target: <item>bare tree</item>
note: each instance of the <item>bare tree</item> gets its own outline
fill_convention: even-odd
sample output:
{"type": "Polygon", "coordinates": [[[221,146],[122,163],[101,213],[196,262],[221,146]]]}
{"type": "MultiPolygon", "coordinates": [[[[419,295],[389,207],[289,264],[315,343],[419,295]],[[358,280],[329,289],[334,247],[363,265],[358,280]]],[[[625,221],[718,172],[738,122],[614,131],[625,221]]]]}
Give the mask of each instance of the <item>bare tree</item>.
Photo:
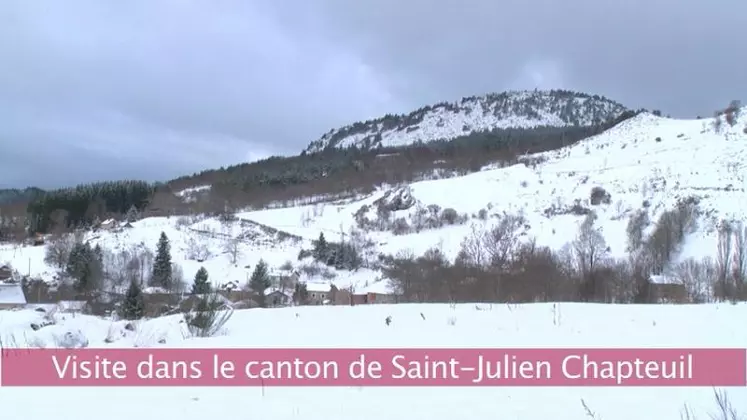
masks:
{"type": "Polygon", "coordinates": [[[139,246],[134,246],[126,252],[130,256],[125,266],[125,270],[127,273],[127,278],[136,280],[141,285],[145,283],[151,272],[152,266],[155,256],[153,252],[142,244],[139,246]]]}
{"type": "Polygon", "coordinates": [[[747,276],[747,227],[739,223],[734,230],[734,246],[733,244],[734,251],[732,267],[732,276],[737,284],[741,285],[744,283],[747,276]]]}
{"type": "Polygon", "coordinates": [[[128,270],[128,264],[135,257],[130,250],[125,249],[117,252],[113,252],[109,250],[104,250],[103,255],[103,266],[105,278],[109,281],[111,289],[114,291],[119,291],[124,290],[129,285],[132,278],[136,278],[131,271],[128,270]]]}
{"type": "Polygon", "coordinates": [[[688,301],[695,303],[705,303],[710,301],[713,294],[713,284],[717,277],[717,271],[714,263],[711,259],[707,258],[700,261],[692,259],[688,259],[676,265],[673,269],[673,274],[685,287],[689,296],[688,301]]]}
{"type": "Polygon", "coordinates": [[[727,299],[733,297],[735,292],[732,287],[733,285],[731,280],[730,271],[732,264],[733,250],[732,252],[733,238],[733,229],[730,223],[724,222],[719,228],[718,232],[717,265],[717,288],[716,295],[721,299],[727,299]]]}
{"type": "Polygon", "coordinates": [[[187,240],[187,244],[186,255],[188,259],[203,262],[210,256],[210,252],[207,244],[203,241],[195,237],[198,233],[192,233],[187,240]]]}
{"type": "Polygon", "coordinates": [[[239,238],[233,237],[229,237],[224,240],[223,246],[223,250],[229,255],[231,264],[236,264],[241,255],[241,242],[239,238]]]}
{"type": "Polygon", "coordinates": [[[489,258],[489,263],[494,269],[503,270],[507,267],[510,262],[512,256],[517,250],[519,243],[519,230],[525,222],[522,216],[508,215],[502,218],[497,225],[492,228],[487,235],[483,235],[483,244],[489,258]]]}
{"type": "Polygon", "coordinates": [[[573,248],[576,258],[578,268],[582,275],[586,275],[594,271],[607,255],[607,247],[606,242],[602,234],[596,229],[594,225],[597,216],[593,213],[589,213],[580,226],[576,239],[573,243],[573,248]]]}
{"type": "Polygon", "coordinates": [[[646,211],[640,210],[631,216],[626,227],[627,239],[627,248],[628,252],[633,252],[639,249],[644,243],[644,228],[649,224],[648,214],[646,211]]]}
{"type": "Polygon", "coordinates": [[[485,238],[485,232],[474,224],[471,227],[471,232],[462,240],[459,259],[465,265],[479,267],[483,267],[487,265],[489,261],[489,256],[487,251],[484,246],[485,238]]]}
{"type": "Polygon", "coordinates": [[[46,244],[44,262],[58,269],[63,269],[67,263],[71,252],[76,243],[75,235],[69,234],[64,234],[46,244]]]}

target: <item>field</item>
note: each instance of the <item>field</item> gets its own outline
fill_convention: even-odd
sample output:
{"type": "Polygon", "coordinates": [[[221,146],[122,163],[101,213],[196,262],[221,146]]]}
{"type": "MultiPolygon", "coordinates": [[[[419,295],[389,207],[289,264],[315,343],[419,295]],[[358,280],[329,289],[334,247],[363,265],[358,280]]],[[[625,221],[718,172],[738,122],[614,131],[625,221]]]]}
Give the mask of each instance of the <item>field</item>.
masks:
{"type": "MultiPolygon", "coordinates": [[[[243,347],[341,347],[374,348],[448,347],[457,348],[484,347],[731,347],[744,348],[747,344],[742,321],[747,313],[746,305],[603,305],[563,303],[515,305],[417,305],[413,304],[330,307],[299,307],[237,311],[219,335],[209,338],[188,338],[177,315],[138,322],[134,332],[124,329],[125,324],[82,315],[54,314],[55,324],[33,331],[28,325],[42,322],[44,313],[28,310],[1,312],[0,328],[5,346],[56,347],[67,334],[88,341],[88,347],[139,347],[220,348],[243,347]],[[391,316],[390,326],[384,321],[391,316]]],[[[252,388],[56,388],[47,390],[15,388],[0,389],[4,415],[10,418],[73,420],[104,417],[109,420],[170,417],[185,420],[214,418],[329,419],[451,419],[466,415],[482,418],[561,419],[590,418],[583,404],[599,419],[678,419],[685,403],[698,418],[706,418],[717,409],[712,388],[539,388],[371,388],[365,387],[309,388],[260,387],[252,388]]],[[[747,388],[724,389],[733,405],[743,412],[747,409],[747,388]]]]}

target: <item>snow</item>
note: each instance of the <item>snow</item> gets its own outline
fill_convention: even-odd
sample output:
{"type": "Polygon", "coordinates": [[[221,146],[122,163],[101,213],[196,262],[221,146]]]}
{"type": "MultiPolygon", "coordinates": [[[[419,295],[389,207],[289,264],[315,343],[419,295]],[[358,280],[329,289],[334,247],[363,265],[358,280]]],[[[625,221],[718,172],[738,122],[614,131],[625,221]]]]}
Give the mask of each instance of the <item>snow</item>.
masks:
{"type": "Polygon", "coordinates": [[[26,300],[24,295],[23,290],[19,284],[0,284],[0,305],[22,305],[26,304],[26,300]]]}
{"type": "MultiPolygon", "coordinates": [[[[747,316],[747,305],[619,305],[554,303],[517,305],[429,304],[373,305],[236,310],[222,335],[209,338],[188,338],[177,315],[135,323],[135,331],[125,330],[125,323],[78,315],[73,317],[54,314],[57,323],[32,332],[28,324],[42,322],[45,314],[29,310],[0,312],[0,336],[7,345],[50,347],[63,345],[65,337],[86,340],[91,348],[233,348],[244,347],[339,348],[416,348],[531,347],[536,348],[613,347],[744,348],[747,344],[741,320],[747,316]],[[388,327],[383,320],[391,315],[392,323],[388,327]]],[[[40,393],[40,389],[0,388],[5,418],[73,420],[104,417],[108,420],[172,417],[182,420],[235,417],[238,411],[254,418],[289,419],[367,419],[396,418],[445,420],[468,414],[479,418],[586,419],[581,400],[604,420],[620,420],[633,418],[678,419],[684,403],[700,418],[707,418],[714,408],[713,391],[710,387],[692,388],[535,388],[377,388],[355,387],[325,388],[98,388],[61,388],[40,393]],[[620,405],[621,400],[637,403],[620,405]]],[[[726,389],[733,404],[741,411],[747,410],[747,388],[726,389]]]]}
{"type": "MultiPolygon", "coordinates": [[[[744,348],[747,344],[742,321],[747,315],[746,304],[663,305],[619,305],[552,303],[517,305],[390,305],[324,306],[237,310],[218,337],[192,339],[178,315],[137,322],[132,332],[123,323],[84,315],[32,310],[0,311],[0,339],[6,346],[59,347],[246,347],[717,347],[744,348]],[[55,322],[35,331],[29,325],[55,322]],[[392,316],[390,327],[383,321],[392,316]]],[[[546,215],[546,208],[571,206],[577,202],[597,211],[597,224],[615,256],[624,256],[626,219],[646,203],[652,221],[682,198],[697,194],[703,214],[696,231],[687,237],[679,258],[714,256],[717,252],[715,228],[722,219],[745,221],[745,117],[735,126],[716,131],[711,120],[677,120],[642,114],[604,133],[562,150],[526,157],[526,163],[507,167],[488,167],[471,175],[412,183],[408,191],[420,205],[436,204],[470,216],[486,210],[487,221],[471,216],[468,223],[397,236],[389,232],[368,232],[377,254],[410,250],[417,255],[436,245],[452,259],[471,228],[491,225],[495,215],[522,214],[526,218],[525,237],[558,250],[572,240],[583,217],[570,214],[546,215]],[[590,190],[597,185],[611,194],[611,204],[589,205],[590,190]]],[[[165,390],[93,388],[56,390],[39,394],[39,390],[2,388],[4,418],[73,420],[104,417],[108,420],[172,417],[182,420],[243,416],[277,419],[450,419],[467,414],[475,418],[580,419],[587,417],[580,400],[605,420],[639,418],[678,419],[685,402],[702,419],[714,409],[712,388],[464,388],[395,389],[357,388],[270,388],[266,389],[182,388],[165,390]]],[[[92,234],[86,239],[112,251],[154,250],[162,230],[170,239],[173,260],[182,266],[187,281],[204,265],[213,283],[245,285],[255,264],[262,258],[275,270],[289,262],[297,269],[299,249],[309,249],[321,231],[330,241],[348,237],[357,210],[385,196],[389,188],[383,187],[373,194],[348,201],[237,213],[236,222],[224,223],[205,217],[147,218],[133,223],[133,229],[92,234]],[[235,262],[225,244],[238,241],[238,255],[235,262]]],[[[334,279],[300,272],[310,291],[328,292],[331,284],[367,292],[386,292],[387,281],[376,271],[365,269],[353,272],[334,270],[334,279]]],[[[44,247],[1,245],[0,258],[25,274],[52,280],[57,270],[44,262],[44,247]]],[[[728,389],[733,405],[747,411],[747,388],[728,389]]],[[[416,211],[418,205],[395,212],[401,218],[416,211]]]]}
{"type": "MultiPolygon", "coordinates": [[[[747,167],[746,133],[747,117],[742,116],[733,128],[726,124],[718,133],[713,126],[713,119],[689,120],[664,118],[644,113],[600,134],[563,149],[524,157],[527,163],[504,167],[485,167],[482,171],[464,176],[418,182],[409,185],[409,194],[422,205],[436,204],[443,208],[454,208],[458,213],[474,215],[484,208],[489,215],[522,214],[527,220],[527,237],[536,239],[538,244],[560,249],[574,238],[583,217],[570,214],[546,216],[546,209],[573,206],[576,202],[596,212],[598,219],[595,225],[605,237],[612,257],[625,257],[627,244],[625,230],[630,216],[648,205],[649,219],[655,222],[662,213],[673,208],[679,199],[695,196],[700,198],[699,208],[703,214],[696,231],[687,238],[678,259],[712,257],[718,252],[716,228],[722,220],[746,221],[745,171],[747,167]],[[590,205],[590,193],[593,187],[601,187],[611,194],[611,204],[590,205]]],[[[379,192],[352,202],[244,212],[240,216],[313,240],[322,231],[332,239],[356,225],[353,215],[362,207],[384,197],[389,190],[383,187],[379,192]]],[[[465,235],[469,235],[473,226],[491,225],[490,216],[487,222],[473,218],[466,224],[399,236],[386,232],[373,232],[369,235],[378,243],[380,252],[393,254],[407,249],[417,255],[435,246],[454,258],[465,235]]],[[[396,213],[396,217],[412,214],[412,209],[396,213]]]]}
{"type": "Polygon", "coordinates": [[[604,119],[618,117],[626,109],[621,105],[609,100],[569,95],[556,94],[550,91],[513,91],[502,94],[472,97],[448,104],[438,104],[415,111],[407,116],[399,116],[400,123],[392,127],[389,121],[382,119],[346,126],[330,131],[307,147],[308,152],[319,151],[332,144],[340,148],[353,146],[364,147],[367,141],[373,142],[372,146],[394,147],[442,139],[452,139],[473,132],[495,129],[516,128],[530,128],[542,126],[562,127],[577,124],[585,127],[601,121],[594,121],[592,116],[602,115],[604,119]],[[560,112],[570,105],[577,107],[575,115],[578,120],[573,124],[561,117],[560,112]],[[359,126],[366,126],[362,131],[359,126]]]}
{"type": "MultiPolygon", "coordinates": [[[[674,262],[689,258],[714,257],[717,253],[717,227],[722,220],[744,221],[747,202],[744,185],[747,154],[744,116],[732,127],[725,123],[717,133],[712,119],[692,120],[671,119],[641,114],[601,134],[560,150],[522,157],[522,163],[507,167],[491,166],[467,175],[421,181],[405,186],[382,186],[372,194],[351,199],[291,207],[239,212],[236,221],[228,223],[202,216],[150,217],[133,223],[133,228],[114,232],[103,231],[87,236],[89,241],[113,252],[154,252],[160,233],[164,231],[170,240],[173,260],[182,267],[186,281],[190,283],[196,271],[203,266],[208,270],[210,281],[218,285],[244,286],[257,262],[263,258],[273,272],[289,264],[300,272],[301,280],[326,291],[332,283],[339,288],[353,287],[357,290],[387,291],[387,282],[379,272],[367,269],[351,272],[319,267],[325,273],[312,275],[299,269],[311,263],[298,260],[299,250],[310,248],[321,232],[330,241],[347,241],[356,226],[355,214],[365,205],[373,207],[378,200],[388,205],[395,197],[414,206],[393,212],[393,218],[410,217],[421,208],[433,205],[453,209],[468,219],[465,223],[396,236],[388,231],[369,231],[362,234],[374,245],[366,258],[374,259],[380,254],[407,252],[419,255],[436,246],[449,258],[455,258],[462,241],[476,229],[489,228],[500,215],[520,214],[526,219],[522,238],[559,250],[574,239],[583,216],[571,214],[548,214],[548,210],[568,208],[577,204],[594,211],[598,216],[595,226],[604,236],[613,258],[626,258],[626,225],[633,214],[645,208],[652,222],[683,198],[698,196],[701,213],[696,230],[688,236],[674,262]],[[610,204],[590,205],[590,191],[599,186],[612,195],[610,204]],[[482,210],[486,215],[485,221],[478,216],[482,210]]],[[[23,273],[53,281],[57,269],[44,262],[45,246],[0,245],[0,259],[23,273]]]]}

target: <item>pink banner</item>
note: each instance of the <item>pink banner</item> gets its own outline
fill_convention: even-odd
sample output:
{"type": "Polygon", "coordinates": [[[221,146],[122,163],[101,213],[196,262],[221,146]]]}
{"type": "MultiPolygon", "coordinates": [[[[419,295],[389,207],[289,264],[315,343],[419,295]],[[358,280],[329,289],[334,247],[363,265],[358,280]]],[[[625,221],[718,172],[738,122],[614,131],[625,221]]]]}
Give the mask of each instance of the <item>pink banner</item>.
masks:
{"type": "Polygon", "coordinates": [[[89,349],[75,350],[53,349],[3,349],[2,354],[1,386],[709,386],[745,386],[747,382],[747,350],[743,349],[89,349]]]}

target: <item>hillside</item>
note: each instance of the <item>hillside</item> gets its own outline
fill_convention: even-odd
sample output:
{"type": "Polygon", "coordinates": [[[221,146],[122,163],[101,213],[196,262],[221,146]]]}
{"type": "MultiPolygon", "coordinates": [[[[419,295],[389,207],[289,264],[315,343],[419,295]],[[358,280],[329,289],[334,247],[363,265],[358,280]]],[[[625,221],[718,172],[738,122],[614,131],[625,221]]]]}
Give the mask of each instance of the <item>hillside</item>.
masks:
{"type": "MultiPolygon", "coordinates": [[[[477,172],[398,185],[385,185],[369,193],[326,202],[212,216],[146,217],[121,231],[88,233],[88,240],[108,251],[113,273],[126,257],[153,251],[161,231],[169,235],[174,263],[180,266],[188,283],[200,266],[206,267],[216,287],[243,287],[260,258],[266,260],[274,270],[284,266],[302,271],[302,281],[328,289],[330,285],[384,293],[405,286],[397,283],[397,278],[415,278],[405,268],[425,255],[432,265],[424,276],[431,279],[434,274],[458,283],[481,273],[489,284],[494,277],[496,252],[501,251],[504,283],[510,274],[520,277],[517,266],[524,272],[542,257],[542,246],[552,253],[552,268],[543,263],[544,274],[532,273],[533,278],[566,282],[568,287],[553,298],[579,299],[579,282],[600,280],[585,271],[586,258],[592,258],[593,270],[613,269],[616,284],[630,284],[631,256],[644,255],[646,273],[684,276],[686,270],[714,270],[727,224],[732,228],[733,252],[744,250],[740,224],[745,221],[745,116],[723,125],[712,120],[680,120],[641,114],[604,132],[564,148],[521,157],[517,164],[487,166],[477,172]],[[324,257],[312,258],[310,252],[322,233],[329,243],[347,244],[349,256],[341,260],[339,250],[324,257]],[[452,265],[457,260],[462,270],[484,270],[469,275],[452,265]],[[534,241],[536,248],[521,248],[534,241]],[[585,239],[587,249],[578,248],[585,239]]],[[[23,273],[51,280],[58,270],[44,262],[45,248],[5,245],[0,251],[0,261],[6,260],[23,273]]],[[[442,302],[451,299],[498,301],[536,299],[519,289],[514,296],[503,292],[458,287],[448,292],[432,290],[411,299],[442,302]]],[[[713,300],[714,287],[710,285],[707,292],[692,290],[698,299],[713,300]]],[[[585,298],[604,301],[613,299],[609,294],[585,298]]],[[[627,287],[625,299],[633,299],[635,288],[627,287]]]]}
{"type": "Polygon", "coordinates": [[[452,139],[457,137],[496,129],[577,126],[592,126],[620,116],[627,109],[621,104],[600,96],[561,90],[546,91],[516,91],[463,98],[455,102],[444,102],[424,107],[405,115],[387,115],[377,119],[360,122],[331,130],[306,148],[305,153],[313,153],[332,148],[356,147],[362,149],[404,146],[420,142],[427,143],[435,140],[452,139]]]}
{"type": "MultiPolygon", "coordinates": [[[[126,321],[117,318],[55,312],[54,305],[41,305],[0,313],[0,347],[184,348],[345,347],[435,348],[608,347],[745,348],[743,325],[747,295],[747,247],[745,174],[747,169],[747,108],[714,119],[681,120],[640,113],[586,138],[551,137],[553,146],[507,159],[468,170],[437,173],[407,182],[379,183],[368,191],[351,191],[343,198],[318,197],[311,205],[302,200],[262,209],[225,208],[217,212],[194,212],[202,194],[210,195],[221,183],[157,193],[158,205],[181,203],[193,213],[159,217],[133,213],[133,222],[116,229],[50,234],[45,245],[0,244],[0,263],[10,263],[22,280],[29,302],[46,297],[46,286],[73,286],[95,297],[99,291],[121,292],[131,280],[148,283],[160,235],[168,236],[174,277],[183,281],[173,291],[185,291],[202,266],[208,271],[210,284],[228,290],[245,289],[261,259],[273,274],[297,271],[307,293],[331,295],[332,285],[355,294],[395,295],[400,304],[302,305],[284,308],[236,309],[225,324],[205,337],[188,326],[191,312],[126,321]],[[102,265],[73,257],[79,247],[100,252],[102,265]]],[[[2,411],[12,417],[73,419],[105,415],[110,420],[176,415],[185,420],[216,416],[235,416],[237,399],[255,416],[277,419],[400,418],[405,409],[431,419],[448,419],[468,413],[476,416],[539,419],[706,418],[719,410],[711,387],[610,388],[606,387],[416,388],[337,387],[329,388],[173,388],[167,393],[136,387],[109,389],[98,387],[84,391],[95,403],[80,405],[81,388],[60,389],[39,399],[38,389],[3,387],[3,396],[14,402],[2,411]],[[621,399],[639,402],[620,407],[621,399]]],[[[92,195],[94,187],[82,187],[53,197],[59,204],[70,200],[85,211],[91,197],[115,196],[120,189],[115,183],[97,187],[103,196],[92,195]]],[[[729,388],[727,395],[737,413],[747,410],[745,388],[729,388]]],[[[111,203],[125,208],[123,203],[149,192],[147,185],[127,183],[131,195],[111,203]]],[[[144,288],[147,297],[163,290],[144,288]]]]}

